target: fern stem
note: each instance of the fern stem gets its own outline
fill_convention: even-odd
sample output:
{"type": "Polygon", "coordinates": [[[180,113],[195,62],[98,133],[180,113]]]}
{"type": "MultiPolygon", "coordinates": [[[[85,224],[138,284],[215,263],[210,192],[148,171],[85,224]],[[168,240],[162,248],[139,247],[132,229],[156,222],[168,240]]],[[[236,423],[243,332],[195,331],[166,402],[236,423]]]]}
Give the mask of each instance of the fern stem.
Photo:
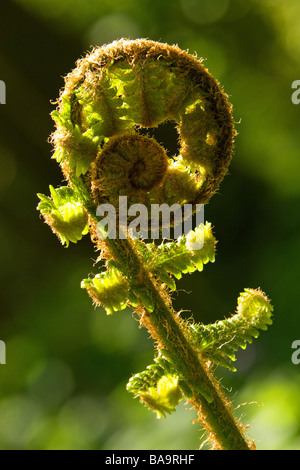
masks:
{"type": "Polygon", "coordinates": [[[145,289],[155,306],[151,313],[143,307],[139,311],[141,323],[147,328],[154,340],[158,342],[158,346],[168,351],[177,370],[192,392],[193,397],[186,397],[199,413],[199,418],[209,435],[209,439],[214,442],[214,447],[224,450],[250,450],[253,446],[244,438],[242,426],[235,419],[231,411],[229,403],[221,391],[217,382],[210,373],[204,363],[188,341],[175,314],[155,285],[139,258],[129,240],[107,240],[110,249],[115,258],[123,268],[131,285],[132,290],[138,295],[141,288],[145,289]]]}

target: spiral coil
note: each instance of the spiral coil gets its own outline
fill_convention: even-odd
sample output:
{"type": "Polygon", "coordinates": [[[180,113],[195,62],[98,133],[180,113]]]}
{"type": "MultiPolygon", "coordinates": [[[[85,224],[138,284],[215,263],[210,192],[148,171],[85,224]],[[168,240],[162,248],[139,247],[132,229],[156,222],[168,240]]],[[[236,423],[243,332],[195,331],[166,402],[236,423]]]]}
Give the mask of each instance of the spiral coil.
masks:
{"type": "Polygon", "coordinates": [[[57,110],[52,113],[58,127],[51,137],[55,150],[54,156],[61,164],[64,174],[68,181],[85,174],[85,183],[89,188],[95,206],[107,201],[115,205],[119,195],[127,194],[129,204],[142,203],[149,207],[151,203],[186,204],[206,203],[217,189],[227,170],[231,157],[235,132],[230,105],[224,92],[198,59],[181,50],[176,46],[171,46],[144,39],[134,40],[121,40],[94,50],[84,58],[78,61],[76,69],[66,77],[65,87],[60,96],[57,110]],[[154,128],[167,121],[173,121],[177,128],[180,147],[178,155],[168,157],[165,149],[152,138],[138,133],[141,128],[154,128]]]}

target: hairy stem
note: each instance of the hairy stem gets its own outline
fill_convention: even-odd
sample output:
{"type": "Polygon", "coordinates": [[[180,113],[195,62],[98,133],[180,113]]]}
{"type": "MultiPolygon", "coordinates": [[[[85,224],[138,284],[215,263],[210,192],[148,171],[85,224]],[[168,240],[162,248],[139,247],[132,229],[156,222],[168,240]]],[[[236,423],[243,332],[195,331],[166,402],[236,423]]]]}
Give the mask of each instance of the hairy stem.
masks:
{"type": "Polygon", "coordinates": [[[107,240],[110,249],[117,262],[122,266],[133,291],[138,295],[139,289],[144,288],[152,300],[154,308],[151,313],[144,308],[138,310],[141,322],[148,330],[154,339],[158,342],[158,347],[168,351],[178,372],[192,392],[192,397],[186,397],[199,413],[199,418],[209,434],[209,439],[214,442],[214,447],[224,450],[250,450],[253,446],[244,438],[242,426],[235,419],[231,411],[229,403],[221,391],[218,384],[207,368],[205,364],[191,346],[182,329],[174,311],[161,294],[145,268],[141,263],[138,256],[129,240],[115,240],[107,240]]]}

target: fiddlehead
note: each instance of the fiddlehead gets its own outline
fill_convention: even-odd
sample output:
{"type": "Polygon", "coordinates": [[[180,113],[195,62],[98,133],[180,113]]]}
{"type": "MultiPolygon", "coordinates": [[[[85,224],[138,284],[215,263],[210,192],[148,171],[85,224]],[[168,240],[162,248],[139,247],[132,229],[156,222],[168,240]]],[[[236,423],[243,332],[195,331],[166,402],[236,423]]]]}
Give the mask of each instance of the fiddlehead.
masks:
{"type": "Polygon", "coordinates": [[[121,194],[127,194],[130,203],[138,202],[193,203],[206,202],[217,189],[226,172],[231,159],[234,131],[231,108],[226,96],[216,81],[203,66],[200,61],[175,47],[146,40],[128,41],[123,40],[95,50],[77,63],[77,67],[66,79],[66,85],[60,97],[58,109],[52,113],[58,128],[51,137],[55,150],[54,157],[60,162],[66,178],[88,174],[95,203],[112,202],[121,194]],[[156,141],[138,133],[139,128],[155,127],[168,120],[175,122],[179,134],[180,154],[167,159],[165,151],[156,141]],[[109,189],[107,179],[112,180],[109,189]]]}
{"type": "MultiPolygon", "coordinates": [[[[195,407],[215,447],[226,449],[248,449],[254,446],[244,438],[242,426],[233,418],[229,404],[210,371],[209,362],[227,365],[234,359],[232,351],[246,343],[269,323],[272,310],[264,294],[249,290],[242,297],[241,307],[236,316],[215,325],[204,326],[182,320],[172,307],[171,291],[176,290],[176,281],[184,274],[203,269],[203,265],[215,258],[215,241],[210,224],[201,224],[172,242],[148,243],[134,236],[130,223],[134,214],[129,211],[124,215],[119,198],[124,197],[131,208],[146,208],[147,224],[153,223],[152,207],[183,207],[189,203],[194,214],[198,204],[205,204],[216,191],[227,171],[231,158],[235,133],[230,103],[219,84],[203,66],[200,60],[175,47],[143,39],[134,41],[123,40],[95,49],[77,63],[77,67],[65,78],[65,86],[60,95],[57,109],[51,113],[57,127],[51,138],[54,148],[53,158],[58,161],[68,185],[55,190],[50,186],[51,198],[39,194],[41,201],[38,207],[45,220],[63,243],[76,242],[89,231],[100,253],[98,261],[105,260],[105,269],[94,276],[83,280],[81,286],[86,289],[96,305],[102,305],[108,314],[130,307],[135,311],[156,342],[158,351],[154,364],[130,379],[127,388],[161,416],[173,411],[183,395],[195,407]],[[173,121],[178,133],[179,153],[172,156],[152,137],[140,133],[141,129],[154,128],[167,121],[173,121]],[[116,224],[112,232],[103,225],[99,226],[99,215],[112,208],[116,224]]],[[[175,227],[175,215],[166,222],[175,227]]],[[[160,221],[158,230],[165,226],[160,221]]]]}

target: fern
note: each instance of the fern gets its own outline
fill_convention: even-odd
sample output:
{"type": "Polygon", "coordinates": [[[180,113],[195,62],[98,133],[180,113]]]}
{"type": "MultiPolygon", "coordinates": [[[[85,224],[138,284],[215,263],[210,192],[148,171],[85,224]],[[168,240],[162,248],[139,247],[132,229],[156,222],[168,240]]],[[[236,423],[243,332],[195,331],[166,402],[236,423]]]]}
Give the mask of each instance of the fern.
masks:
{"type": "MultiPolygon", "coordinates": [[[[126,388],[161,417],[172,412],[183,397],[195,408],[211,442],[211,448],[253,450],[256,445],[245,436],[243,425],[233,417],[230,404],[214,375],[210,364],[220,365],[234,370],[235,352],[240,347],[244,348],[272,323],[272,307],[267,297],[259,290],[247,289],[239,296],[237,312],[224,320],[208,325],[182,319],[172,306],[172,294],[177,288],[177,282],[185,274],[203,270],[204,265],[215,260],[216,243],[210,223],[202,224],[174,241],[165,241],[159,245],[132,237],[131,217],[121,223],[121,211],[116,209],[121,196],[126,196],[128,204],[140,204],[148,215],[153,205],[157,206],[178,204],[181,209],[188,203],[196,213],[198,204],[206,204],[218,188],[228,169],[232,155],[235,132],[231,104],[219,84],[204,67],[201,60],[173,46],[142,39],[134,41],[120,40],[91,51],[66,78],[66,83],[58,101],[58,108],[51,114],[57,127],[51,138],[54,148],[53,156],[59,163],[68,186],[55,189],[50,185],[50,197],[40,194],[39,212],[63,244],[77,243],[88,231],[104,265],[95,276],[83,280],[81,284],[97,306],[102,306],[108,314],[130,307],[154,339],[157,352],[154,362],[144,371],[133,375],[126,388]],[[140,128],[156,127],[166,121],[175,121],[180,149],[178,154],[170,158],[164,148],[154,139],[140,133],[140,128]],[[99,230],[99,205],[106,212],[110,206],[120,229],[120,238],[110,237],[110,231],[99,230]]],[[[146,217],[148,224],[153,220],[146,217]]]]}

